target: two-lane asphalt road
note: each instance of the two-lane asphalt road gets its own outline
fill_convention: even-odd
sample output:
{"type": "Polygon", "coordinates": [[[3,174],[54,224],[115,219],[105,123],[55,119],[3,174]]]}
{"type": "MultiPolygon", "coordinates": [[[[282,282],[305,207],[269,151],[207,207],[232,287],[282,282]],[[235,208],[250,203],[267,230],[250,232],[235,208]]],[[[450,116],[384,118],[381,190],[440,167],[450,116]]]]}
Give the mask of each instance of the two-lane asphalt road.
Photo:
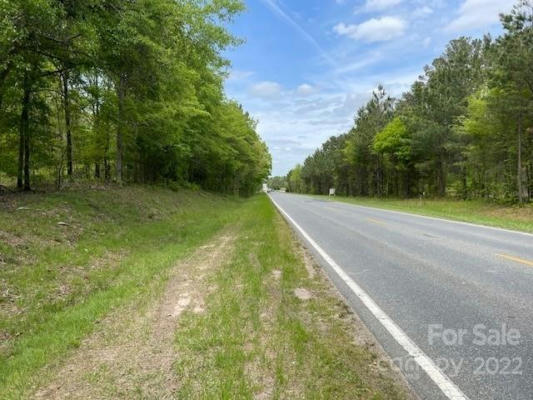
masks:
{"type": "Polygon", "coordinates": [[[353,205],[298,195],[272,193],[271,198],[312,251],[335,283],[405,375],[416,392],[424,399],[481,399],[533,400],[533,235],[353,205]]]}

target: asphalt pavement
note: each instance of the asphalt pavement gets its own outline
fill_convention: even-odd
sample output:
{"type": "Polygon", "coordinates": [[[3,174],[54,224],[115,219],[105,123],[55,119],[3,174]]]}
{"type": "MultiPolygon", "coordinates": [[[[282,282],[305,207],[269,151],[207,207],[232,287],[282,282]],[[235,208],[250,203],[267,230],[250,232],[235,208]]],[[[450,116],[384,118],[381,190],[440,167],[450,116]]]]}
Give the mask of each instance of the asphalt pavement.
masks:
{"type": "Polygon", "coordinates": [[[400,368],[417,394],[423,399],[472,399],[533,400],[533,235],[373,208],[359,206],[312,197],[274,192],[270,196],[345,297],[391,357],[394,368],[400,368]]]}

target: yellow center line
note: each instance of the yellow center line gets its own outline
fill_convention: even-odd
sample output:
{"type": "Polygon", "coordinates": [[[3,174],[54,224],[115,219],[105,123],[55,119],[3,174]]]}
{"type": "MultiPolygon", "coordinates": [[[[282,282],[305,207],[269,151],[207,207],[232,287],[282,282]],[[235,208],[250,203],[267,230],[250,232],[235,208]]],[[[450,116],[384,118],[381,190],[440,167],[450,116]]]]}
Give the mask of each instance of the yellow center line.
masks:
{"type": "Polygon", "coordinates": [[[386,225],[386,223],[382,221],[372,218],[366,218],[367,221],[380,225],[386,225]]]}
{"type": "Polygon", "coordinates": [[[503,258],[530,266],[532,266],[533,268],[533,261],[524,259],[510,255],[506,254],[495,254],[498,256],[503,258]]]}

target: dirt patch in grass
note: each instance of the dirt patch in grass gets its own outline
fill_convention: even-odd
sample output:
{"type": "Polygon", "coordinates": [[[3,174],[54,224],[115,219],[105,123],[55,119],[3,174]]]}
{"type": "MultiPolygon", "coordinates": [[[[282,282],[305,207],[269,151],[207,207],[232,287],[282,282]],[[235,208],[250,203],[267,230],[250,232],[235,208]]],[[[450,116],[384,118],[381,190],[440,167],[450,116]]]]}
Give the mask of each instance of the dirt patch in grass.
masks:
{"type": "Polygon", "coordinates": [[[294,295],[299,299],[304,301],[309,300],[313,297],[313,296],[310,291],[304,288],[298,288],[294,289],[294,295]]]}
{"type": "Polygon", "coordinates": [[[12,247],[17,247],[24,244],[25,240],[21,237],[15,235],[9,232],[5,232],[0,230],[0,241],[12,247]]]}
{"type": "Polygon", "coordinates": [[[205,309],[204,295],[210,291],[205,278],[216,271],[231,253],[234,238],[233,234],[227,233],[216,238],[208,245],[202,246],[190,257],[180,262],[170,271],[163,294],[147,303],[136,303],[112,313],[99,323],[100,327],[95,333],[83,341],[79,349],[60,366],[56,367],[49,384],[35,391],[34,397],[38,399],[142,398],[172,399],[179,386],[179,381],[173,367],[178,355],[173,344],[175,331],[182,313],[186,310],[190,310],[194,313],[203,313],[205,309]]]}

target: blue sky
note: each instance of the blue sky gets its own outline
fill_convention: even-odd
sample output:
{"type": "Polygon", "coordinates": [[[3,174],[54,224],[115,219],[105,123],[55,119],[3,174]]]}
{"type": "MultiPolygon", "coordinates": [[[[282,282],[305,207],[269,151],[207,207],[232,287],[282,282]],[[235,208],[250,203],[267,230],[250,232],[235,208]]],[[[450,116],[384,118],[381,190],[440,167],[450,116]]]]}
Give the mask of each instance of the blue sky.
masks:
{"type": "Polygon", "coordinates": [[[228,96],[237,100],[259,121],[258,131],[267,143],[273,156],[273,175],[285,175],[295,164],[300,163],[329,137],[345,132],[352,126],[356,110],[367,101],[378,84],[382,84],[393,95],[398,96],[410,87],[425,66],[442,53],[448,40],[463,36],[481,37],[484,32],[496,35],[501,31],[497,14],[511,10],[514,0],[246,0],[247,11],[238,17],[230,28],[233,33],[246,40],[245,44],[226,53],[232,64],[231,73],[226,83],[228,96]]]}

